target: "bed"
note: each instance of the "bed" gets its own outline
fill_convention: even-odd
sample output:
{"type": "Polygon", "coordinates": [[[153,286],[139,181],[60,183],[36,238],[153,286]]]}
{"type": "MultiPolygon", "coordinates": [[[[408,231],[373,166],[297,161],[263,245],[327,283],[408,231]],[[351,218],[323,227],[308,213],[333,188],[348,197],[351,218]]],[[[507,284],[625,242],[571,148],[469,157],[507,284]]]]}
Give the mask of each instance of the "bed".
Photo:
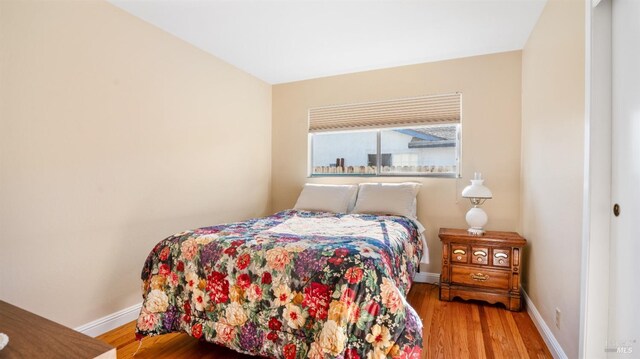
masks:
{"type": "Polygon", "coordinates": [[[422,350],[422,324],[414,309],[407,303],[406,297],[423,253],[419,224],[405,217],[367,214],[340,214],[299,210],[286,210],[267,217],[182,232],[164,239],[153,248],[144,265],[142,274],[144,302],[137,322],[136,333],[139,338],[173,332],[184,332],[196,338],[226,346],[239,352],[276,358],[419,358],[422,350]]]}

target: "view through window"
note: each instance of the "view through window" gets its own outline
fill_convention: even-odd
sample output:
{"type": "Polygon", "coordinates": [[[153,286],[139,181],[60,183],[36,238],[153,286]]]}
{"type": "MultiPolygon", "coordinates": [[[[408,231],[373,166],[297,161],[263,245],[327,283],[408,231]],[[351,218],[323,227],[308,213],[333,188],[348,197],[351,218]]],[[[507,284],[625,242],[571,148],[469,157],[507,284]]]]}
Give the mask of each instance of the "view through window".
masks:
{"type": "Polygon", "coordinates": [[[310,171],[312,175],[354,175],[457,176],[459,172],[460,132],[460,124],[452,124],[421,126],[405,128],[361,130],[336,132],[315,132],[310,135],[311,147],[311,156],[310,171]]]}

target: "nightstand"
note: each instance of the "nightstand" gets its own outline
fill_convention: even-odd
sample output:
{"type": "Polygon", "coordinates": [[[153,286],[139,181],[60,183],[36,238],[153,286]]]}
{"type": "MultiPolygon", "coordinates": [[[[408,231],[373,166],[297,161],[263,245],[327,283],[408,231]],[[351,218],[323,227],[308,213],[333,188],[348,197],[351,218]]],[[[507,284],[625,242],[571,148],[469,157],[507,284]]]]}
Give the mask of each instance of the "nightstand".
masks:
{"type": "Polygon", "coordinates": [[[509,232],[487,231],[481,236],[475,236],[468,233],[466,229],[455,229],[441,228],[439,234],[442,244],[442,270],[440,278],[440,300],[449,301],[456,297],[466,300],[472,299],[486,301],[490,303],[503,303],[510,311],[519,311],[521,307],[521,298],[520,273],[522,266],[521,251],[527,241],[517,233],[509,232]]]}

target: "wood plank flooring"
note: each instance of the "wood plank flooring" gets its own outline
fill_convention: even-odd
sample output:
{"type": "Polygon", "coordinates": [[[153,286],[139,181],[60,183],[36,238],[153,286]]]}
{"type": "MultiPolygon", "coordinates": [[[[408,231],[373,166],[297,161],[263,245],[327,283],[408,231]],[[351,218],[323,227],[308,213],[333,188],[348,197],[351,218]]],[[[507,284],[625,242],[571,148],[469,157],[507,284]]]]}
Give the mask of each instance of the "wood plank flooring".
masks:
{"type": "MultiPolygon", "coordinates": [[[[441,302],[438,298],[438,286],[429,284],[415,284],[408,296],[408,300],[420,316],[424,325],[423,336],[426,348],[422,358],[443,358],[447,359],[480,358],[496,359],[505,358],[552,358],[549,351],[526,311],[510,312],[503,307],[472,301],[464,302],[457,299],[451,302],[441,302]]],[[[169,334],[145,339],[135,358],[202,358],[217,359],[221,358],[240,359],[256,358],[240,354],[220,346],[199,341],[184,334],[169,334]]],[[[97,337],[105,342],[116,347],[118,358],[122,359],[131,358],[138,347],[134,337],[135,321],[97,337]]]]}

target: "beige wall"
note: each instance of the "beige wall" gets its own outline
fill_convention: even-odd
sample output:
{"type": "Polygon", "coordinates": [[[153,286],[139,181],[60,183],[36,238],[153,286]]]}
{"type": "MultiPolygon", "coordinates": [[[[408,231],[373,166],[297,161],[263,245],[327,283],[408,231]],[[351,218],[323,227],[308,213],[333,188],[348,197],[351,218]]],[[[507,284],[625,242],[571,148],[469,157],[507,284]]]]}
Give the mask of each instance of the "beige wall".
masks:
{"type": "Polygon", "coordinates": [[[523,51],[522,60],[522,230],[529,243],[526,259],[525,289],[569,358],[578,357],[580,294],[580,273],[584,152],[584,96],[585,15],[584,0],[551,0],[547,4],[523,51]],[[556,306],[562,311],[560,327],[556,327],[554,322],[556,306]]]}
{"type": "Polygon", "coordinates": [[[515,230],[519,222],[520,174],[521,52],[517,51],[344,75],[278,85],[273,86],[273,104],[272,201],[274,211],[293,207],[304,182],[329,183],[354,183],[366,181],[393,181],[412,180],[424,183],[418,198],[418,218],[426,226],[430,253],[430,265],[422,270],[440,273],[441,248],[437,233],[439,227],[466,227],[464,216],[470,205],[459,196],[474,171],[481,171],[486,178],[486,185],[493,191],[494,199],[487,201],[485,208],[489,215],[488,229],[515,230]],[[307,178],[307,111],[310,107],[451,92],[463,93],[462,179],[438,178],[307,178]]]}
{"type": "Polygon", "coordinates": [[[266,214],[269,210],[271,158],[271,86],[104,2],[60,1],[53,2],[5,1],[0,1],[0,298],[70,326],[80,325],[140,302],[139,277],[142,265],[151,248],[162,238],[185,229],[266,214]]]}

